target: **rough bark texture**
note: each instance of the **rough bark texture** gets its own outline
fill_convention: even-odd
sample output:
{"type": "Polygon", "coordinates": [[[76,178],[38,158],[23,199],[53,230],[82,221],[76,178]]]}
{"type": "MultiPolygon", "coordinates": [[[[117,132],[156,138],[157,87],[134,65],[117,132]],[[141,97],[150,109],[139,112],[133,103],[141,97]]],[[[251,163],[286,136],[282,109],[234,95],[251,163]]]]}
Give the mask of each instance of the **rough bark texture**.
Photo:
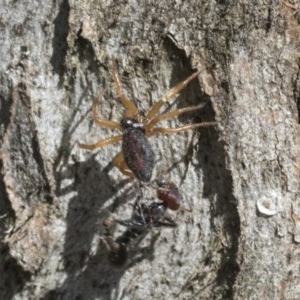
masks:
{"type": "MultiPolygon", "coordinates": [[[[299,125],[300,81],[299,77],[300,21],[298,3],[283,1],[116,1],[65,0],[61,1],[4,1],[0,8],[1,47],[0,86],[1,187],[0,194],[1,272],[0,299],[300,299],[300,219],[299,192],[300,154],[299,125]],[[159,135],[150,139],[158,162],[169,171],[168,177],[181,187],[192,207],[192,213],[172,214],[179,228],[153,230],[138,244],[131,248],[129,265],[121,270],[112,270],[106,259],[107,251],[100,238],[103,234],[102,219],[111,211],[123,219],[129,216],[138,190],[137,185],[111,166],[111,162],[120,149],[119,143],[92,153],[78,148],[77,141],[92,143],[113,135],[117,132],[101,128],[92,121],[92,102],[100,90],[106,91],[101,106],[101,115],[115,120],[120,119],[124,111],[117,99],[110,66],[113,59],[118,59],[118,68],[125,92],[144,112],[171,87],[191,74],[195,67],[204,71],[179,96],[173,107],[208,102],[205,109],[167,122],[166,126],[174,127],[193,122],[217,120],[218,126],[176,135],[159,135]]],[[[126,230],[118,225],[113,235],[117,236],[126,230]]]]}

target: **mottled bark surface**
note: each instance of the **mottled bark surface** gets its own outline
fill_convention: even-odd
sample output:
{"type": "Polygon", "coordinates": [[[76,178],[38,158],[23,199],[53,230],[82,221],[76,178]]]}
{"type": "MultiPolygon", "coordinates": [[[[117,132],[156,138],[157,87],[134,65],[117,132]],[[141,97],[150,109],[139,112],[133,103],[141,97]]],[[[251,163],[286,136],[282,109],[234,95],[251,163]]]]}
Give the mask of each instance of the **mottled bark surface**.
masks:
{"type": "MultiPolygon", "coordinates": [[[[1,153],[0,208],[1,259],[0,299],[300,299],[300,220],[299,192],[300,154],[299,125],[300,81],[299,77],[300,21],[298,3],[282,1],[150,1],[146,4],[136,1],[13,1],[5,0],[0,7],[1,46],[0,87],[0,131],[1,153]],[[196,122],[216,120],[219,125],[176,135],[159,135],[150,139],[159,166],[168,170],[168,177],[182,188],[193,212],[172,214],[178,225],[177,229],[165,228],[151,231],[142,241],[130,249],[130,260],[123,270],[113,270],[107,262],[107,250],[101,241],[104,231],[100,223],[110,210],[121,219],[128,218],[139,190],[136,183],[120,173],[111,163],[122,147],[119,143],[91,153],[78,147],[77,142],[90,143],[115,135],[117,131],[99,127],[92,121],[92,102],[101,89],[105,93],[99,112],[107,119],[120,120],[124,111],[116,96],[111,67],[113,58],[118,61],[118,69],[126,94],[144,112],[171,87],[198,69],[202,73],[172,103],[173,108],[208,102],[203,110],[181,116],[163,124],[169,128],[196,122]]],[[[151,188],[143,188],[144,197],[151,201],[151,188]]],[[[114,236],[120,235],[125,229],[117,225],[114,236]]]]}

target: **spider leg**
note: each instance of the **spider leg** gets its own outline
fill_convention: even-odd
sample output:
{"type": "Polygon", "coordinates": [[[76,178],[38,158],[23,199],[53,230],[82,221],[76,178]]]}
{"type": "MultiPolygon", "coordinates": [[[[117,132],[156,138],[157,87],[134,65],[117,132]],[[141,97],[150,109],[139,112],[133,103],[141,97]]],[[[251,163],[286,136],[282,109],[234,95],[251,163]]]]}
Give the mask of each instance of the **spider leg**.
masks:
{"type": "Polygon", "coordinates": [[[116,63],[117,62],[113,61],[113,78],[116,86],[117,96],[121,101],[124,107],[126,108],[128,117],[132,117],[139,116],[139,113],[137,108],[133,102],[131,101],[124,95],[120,80],[117,72],[116,63]]]}
{"type": "Polygon", "coordinates": [[[191,130],[196,128],[201,127],[213,126],[217,124],[217,122],[204,122],[200,123],[192,124],[176,128],[167,128],[157,127],[152,130],[149,135],[150,137],[159,133],[168,134],[174,134],[185,131],[191,130]]]}
{"type": "Polygon", "coordinates": [[[103,92],[100,92],[96,98],[94,102],[93,109],[93,118],[95,122],[99,125],[107,127],[113,129],[117,129],[122,130],[122,129],[118,122],[110,121],[112,120],[107,120],[100,118],[98,113],[99,109],[99,105],[101,101],[103,94],[103,92]]]}
{"type": "Polygon", "coordinates": [[[123,135],[119,135],[103,140],[102,140],[94,144],[86,144],[80,143],[77,145],[81,148],[89,150],[93,150],[98,148],[102,148],[110,144],[116,143],[117,142],[121,140],[122,140],[123,135]]]}
{"type": "Polygon", "coordinates": [[[128,167],[124,160],[124,156],[123,156],[122,152],[121,152],[117,154],[113,161],[113,163],[120,171],[122,173],[127,176],[132,177],[134,178],[135,176],[131,170],[128,167]]]}
{"type": "Polygon", "coordinates": [[[187,112],[192,111],[203,108],[204,107],[206,103],[202,103],[200,104],[195,106],[191,106],[179,109],[169,112],[166,113],[153,118],[146,126],[146,127],[150,132],[151,130],[151,128],[157,123],[161,121],[170,119],[176,117],[181,114],[187,112]]]}
{"type": "Polygon", "coordinates": [[[171,98],[177,94],[188,85],[188,83],[199,75],[202,70],[199,70],[191,75],[181,82],[174,87],[169,90],[162,98],[162,99],[155,103],[150,109],[146,117],[148,119],[152,119],[158,112],[165,102],[168,102],[171,98]]]}

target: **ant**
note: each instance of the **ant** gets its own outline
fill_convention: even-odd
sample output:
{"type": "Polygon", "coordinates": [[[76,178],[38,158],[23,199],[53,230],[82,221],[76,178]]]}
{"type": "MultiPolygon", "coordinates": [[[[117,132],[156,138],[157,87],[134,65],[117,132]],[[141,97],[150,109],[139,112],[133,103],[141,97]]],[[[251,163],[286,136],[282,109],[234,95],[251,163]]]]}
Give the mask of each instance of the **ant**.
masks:
{"type": "Polygon", "coordinates": [[[165,206],[171,210],[182,210],[191,211],[191,209],[189,209],[183,206],[183,197],[181,192],[179,188],[173,182],[167,181],[163,179],[157,179],[156,182],[157,184],[156,191],[158,199],[162,200],[165,206]]]}
{"type": "Polygon", "coordinates": [[[166,216],[167,206],[162,202],[154,202],[149,205],[141,204],[136,204],[134,208],[133,215],[131,219],[126,221],[120,220],[115,220],[120,224],[129,228],[124,233],[114,241],[110,240],[105,240],[104,242],[109,250],[110,250],[109,254],[108,259],[112,266],[119,268],[123,267],[126,263],[128,259],[128,247],[131,242],[136,239],[140,237],[145,235],[151,228],[156,227],[176,227],[177,225],[174,221],[167,217],[166,216]]]}
{"type": "Polygon", "coordinates": [[[171,89],[157,102],[153,104],[146,116],[142,116],[134,103],[125,96],[119,78],[115,62],[113,62],[113,77],[118,97],[126,110],[125,115],[119,122],[103,119],[98,115],[99,106],[103,93],[100,92],[95,101],[93,107],[93,119],[99,125],[107,127],[111,129],[118,129],[123,133],[100,141],[94,144],[85,144],[79,143],[79,147],[90,150],[104,147],[122,140],[122,152],[116,155],[113,162],[116,167],[124,174],[132,177],[136,177],[139,181],[150,182],[154,166],[154,154],[147,138],[160,133],[173,134],[189,130],[200,127],[216,125],[216,122],[207,122],[192,124],[176,128],[170,128],[156,127],[155,125],[159,122],[179,116],[183,113],[196,110],[202,108],[205,104],[202,103],[198,105],[183,108],[157,115],[162,106],[183,89],[195,78],[200,74],[201,70],[194,73],[171,89]]]}

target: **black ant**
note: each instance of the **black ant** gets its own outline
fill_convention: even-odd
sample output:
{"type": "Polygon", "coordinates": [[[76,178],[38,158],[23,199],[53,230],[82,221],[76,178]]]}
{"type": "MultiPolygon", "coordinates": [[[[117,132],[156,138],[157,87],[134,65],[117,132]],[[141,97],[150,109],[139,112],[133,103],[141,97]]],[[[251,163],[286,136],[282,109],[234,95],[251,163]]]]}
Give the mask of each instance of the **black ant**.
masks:
{"type": "Polygon", "coordinates": [[[152,106],[145,117],[140,114],[136,105],[125,96],[118,76],[115,62],[113,62],[113,77],[116,87],[117,95],[126,110],[124,118],[117,122],[100,118],[98,114],[99,104],[102,97],[102,93],[100,93],[94,102],[93,111],[93,118],[96,123],[102,126],[122,131],[122,134],[111,137],[93,144],[84,144],[80,143],[79,147],[90,150],[104,147],[122,140],[122,151],[114,158],[114,164],[123,174],[138,178],[140,181],[149,182],[151,179],[154,166],[154,155],[147,137],[150,137],[160,133],[173,134],[189,130],[200,127],[215,125],[217,122],[206,122],[188,125],[177,128],[170,128],[154,127],[158,122],[170,119],[178,116],[183,113],[196,110],[201,108],[205,105],[203,103],[195,106],[191,106],[179,109],[159,115],[157,115],[161,107],[188,85],[188,83],[198,76],[201,71],[197,71],[171,89],[157,102],[152,106]]]}
{"type": "Polygon", "coordinates": [[[129,228],[124,233],[114,241],[106,239],[104,242],[109,249],[109,254],[108,259],[112,266],[118,268],[122,267],[126,264],[128,257],[128,247],[131,242],[136,239],[140,237],[145,235],[151,228],[166,227],[176,227],[177,225],[174,221],[167,217],[166,216],[167,206],[163,202],[161,203],[154,202],[149,205],[141,204],[137,203],[134,208],[133,215],[131,219],[126,221],[115,220],[120,224],[129,228]]]}

